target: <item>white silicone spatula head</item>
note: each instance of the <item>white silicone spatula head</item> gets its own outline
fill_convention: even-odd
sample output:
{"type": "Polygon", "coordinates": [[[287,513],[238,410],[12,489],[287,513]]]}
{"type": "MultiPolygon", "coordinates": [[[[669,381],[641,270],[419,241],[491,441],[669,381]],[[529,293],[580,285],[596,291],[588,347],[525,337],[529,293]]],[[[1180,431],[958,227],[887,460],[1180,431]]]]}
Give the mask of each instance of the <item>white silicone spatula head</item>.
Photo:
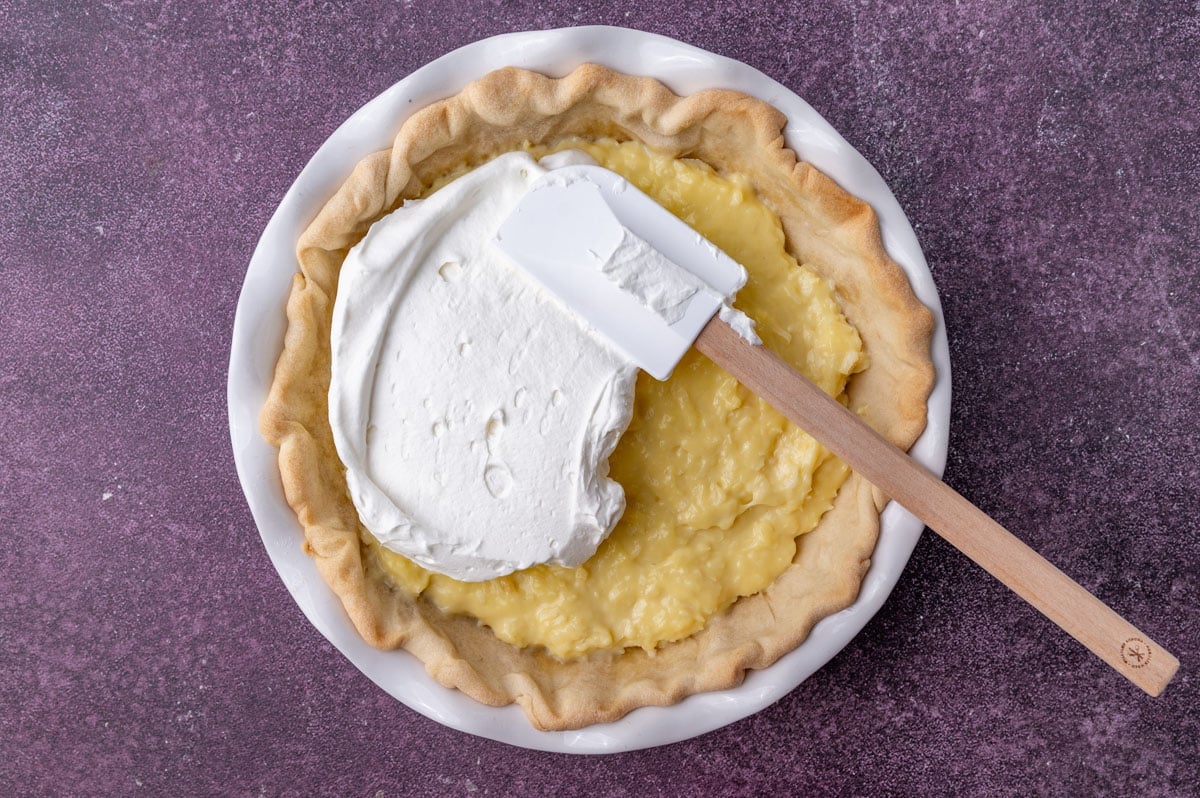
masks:
{"type": "Polygon", "coordinates": [[[619,175],[599,166],[577,165],[554,170],[537,179],[499,230],[496,239],[499,248],[641,368],[659,379],[666,379],[707,323],[745,282],[745,272],[736,262],[619,175]]]}

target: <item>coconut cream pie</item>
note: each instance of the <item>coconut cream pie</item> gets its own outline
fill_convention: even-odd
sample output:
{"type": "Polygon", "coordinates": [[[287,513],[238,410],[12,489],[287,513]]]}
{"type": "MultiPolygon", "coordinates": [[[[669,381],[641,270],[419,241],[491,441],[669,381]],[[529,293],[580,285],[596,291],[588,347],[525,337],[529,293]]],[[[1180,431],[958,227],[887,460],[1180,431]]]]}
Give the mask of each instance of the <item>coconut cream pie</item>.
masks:
{"type": "Polygon", "coordinates": [[[560,80],[513,68],[492,73],[405,121],[391,148],[363,160],[302,236],[297,249],[301,266],[288,301],[288,334],[261,422],[264,436],[278,447],[285,493],[305,531],[305,545],[366,641],[381,648],[405,648],[420,658],[433,678],[490,705],[518,702],[539,729],[567,729],[618,718],[638,706],[671,704],[692,693],[731,687],[801,643],[817,620],[854,602],[873,549],[885,497],[704,357],[690,352],[664,383],[637,370],[500,255],[490,240],[531,180],[565,160],[590,159],[624,176],[746,267],[748,281],[732,300],[743,326],[897,444],[907,448],[922,431],[933,372],[929,357],[931,317],[883,250],[873,212],[783,147],[784,116],[755,98],[723,90],[678,97],[658,82],[587,64],[560,80]]]}

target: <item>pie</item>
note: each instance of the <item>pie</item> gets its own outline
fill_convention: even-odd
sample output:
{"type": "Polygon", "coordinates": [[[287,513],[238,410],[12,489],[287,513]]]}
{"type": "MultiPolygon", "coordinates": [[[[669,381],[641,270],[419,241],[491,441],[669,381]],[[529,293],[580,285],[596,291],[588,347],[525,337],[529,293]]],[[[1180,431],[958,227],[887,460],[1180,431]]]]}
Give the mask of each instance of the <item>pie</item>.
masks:
{"type": "Polygon", "coordinates": [[[524,148],[536,155],[577,147],[629,179],[746,265],[751,278],[735,303],[757,321],[763,340],[903,449],[923,431],[933,373],[929,355],[932,318],[883,249],[873,211],[784,147],[782,113],[750,96],[716,89],[681,98],[656,81],[586,64],[559,80],[515,68],[498,70],[405,120],[390,149],[364,158],[303,234],[298,245],[299,269],[287,304],[288,330],[261,422],[264,438],[280,448],[279,466],[287,499],[305,530],[305,547],[366,641],[382,649],[404,648],[420,659],[434,679],[491,706],[517,702],[538,729],[566,729],[615,720],[639,706],[672,704],[693,693],[730,688],[802,643],[816,621],[853,603],[870,562],[885,496],[701,356],[690,352],[669,382],[639,378],[633,423],[610,460],[628,498],[627,514],[594,557],[578,569],[542,565],[490,582],[465,584],[428,572],[378,544],[358,520],[329,428],[330,320],[340,264],[376,219],[500,154],[524,148]]]}

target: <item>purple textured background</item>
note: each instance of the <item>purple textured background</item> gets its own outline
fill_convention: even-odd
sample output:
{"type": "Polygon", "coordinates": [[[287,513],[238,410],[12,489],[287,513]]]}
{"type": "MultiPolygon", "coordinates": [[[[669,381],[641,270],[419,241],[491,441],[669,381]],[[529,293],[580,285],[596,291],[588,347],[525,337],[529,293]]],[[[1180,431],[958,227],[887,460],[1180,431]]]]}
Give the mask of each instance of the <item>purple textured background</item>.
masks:
{"type": "Polygon", "coordinates": [[[1193,406],[1200,386],[1200,203],[1200,8],[1193,4],[1063,3],[1012,11],[1004,1],[749,3],[718,11],[695,4],[413,2],[277,3],[246,9],[239,3],[0,3],[0,777],[0,794],[378,795],[892,793],[1193,795],[1199,781],[1197,691],[1200,433],[1193,406]],[[343,118],[413,68],[452,48],[497,32],[604,22],[664,33],[752,64],[804,96],[880,169],[914,222],[943,296],[956,375],[949,481],[1178,655],[1184,666],[1162,699],[1148,699],[930,534],[924,537],[890,602],[845,652],[784,700],[756,716],[688,743],[605,759],[532,753],[453,732],[406,709],[369,683],[307,624],[268,562],[234,476],[224,408],[225,371],[234,304],[257,236],[302,165],[343,118]]]}

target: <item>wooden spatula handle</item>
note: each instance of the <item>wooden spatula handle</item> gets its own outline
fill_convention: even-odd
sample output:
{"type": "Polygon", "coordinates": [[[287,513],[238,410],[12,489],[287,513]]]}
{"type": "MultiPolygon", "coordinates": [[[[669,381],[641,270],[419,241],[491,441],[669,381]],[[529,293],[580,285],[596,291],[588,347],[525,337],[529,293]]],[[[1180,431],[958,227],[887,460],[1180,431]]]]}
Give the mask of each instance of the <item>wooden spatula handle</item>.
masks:
{"type": "Polygon", "coordinates": [[[1160,694],[1177,670],[1178,660],[930,472],[895,446],[764,346],[751,346],[724,322],[714,318],[701,333],[695,347],[811,435],[859,473],[1144,691],[1155,697],[1160,694]]]}

